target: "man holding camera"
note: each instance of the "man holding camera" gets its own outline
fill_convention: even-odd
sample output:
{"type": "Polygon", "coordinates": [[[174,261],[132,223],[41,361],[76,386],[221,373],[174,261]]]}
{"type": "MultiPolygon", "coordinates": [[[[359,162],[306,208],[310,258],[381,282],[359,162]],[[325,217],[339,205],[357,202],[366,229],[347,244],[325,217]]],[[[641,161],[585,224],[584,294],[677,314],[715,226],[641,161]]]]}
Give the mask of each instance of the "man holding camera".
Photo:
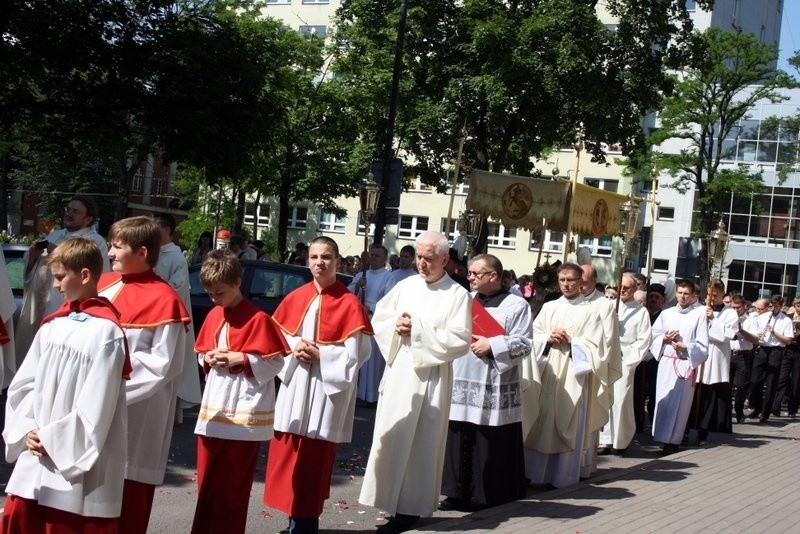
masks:
{"type": "MultiPolygon", "coordinates": [[[[23,303],[15,333],[15,346],[18,363],[25,357],[42,318],[56,311],[64,301],[58,291],[53,288],[53,278],[47,263],[47,255],[53,251],[58,244],[70,237],[83,236],[93,241],[106,259],[108,249],[105,239],[94,230],[97,219],[97,206],[91,198],[79,195],[72,198],[64,209],[62,228],[51,232],[45,239],[33,243],[25,255],[25,273],[23,293],[23,303]]],[[[106,273],[110,268],[108,261],[104,261],[103,269],[106,273]]]]}

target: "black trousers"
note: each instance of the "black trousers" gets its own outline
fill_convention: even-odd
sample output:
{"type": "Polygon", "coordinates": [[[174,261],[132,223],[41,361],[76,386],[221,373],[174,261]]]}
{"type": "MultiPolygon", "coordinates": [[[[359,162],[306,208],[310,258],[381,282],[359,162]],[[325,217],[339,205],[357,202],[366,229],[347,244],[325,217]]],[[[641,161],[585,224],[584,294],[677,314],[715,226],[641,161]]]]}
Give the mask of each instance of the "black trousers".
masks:
{"type": "Polygon", "coordinates": [[[768,347],[760,346],[755,350],[751,375],[751,384],[750,405],[756,413],[760,414],[763,420],[769,417],[777,392],[777,386],[782,357],[785,351],[785,347],[768,347]]]}
{"type": "Polygon", "coordinates": [[[751,387],[751,373],[754,355],[752,350],[737,350],[732,352],[731,357],[731,373],[732,385],[734,388],[734,408],[737,418],[744,418],[744,404],[751,387]]]}
{"type": "Polygon", "coordinates": [[[800,400],[798,396],[800,393],[800,352],[794,345],[786,348],[782,358],[778,375],[777,388],[776,395],[771,409],[775,412],[779,412],[784,397],[788,397],[788,414],[796,414],[800,400]]]}

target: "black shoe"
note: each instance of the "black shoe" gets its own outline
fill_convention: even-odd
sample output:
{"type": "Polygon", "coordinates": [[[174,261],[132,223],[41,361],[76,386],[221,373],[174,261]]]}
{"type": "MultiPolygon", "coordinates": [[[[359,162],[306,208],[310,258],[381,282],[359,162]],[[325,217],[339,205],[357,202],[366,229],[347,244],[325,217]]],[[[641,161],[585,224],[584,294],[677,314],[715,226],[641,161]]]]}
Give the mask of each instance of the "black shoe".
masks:
{"type": "Polygon", "coordinates": [[[664,444],[662,450],[662,456],[665,456],[673,454],[679,452],[679,446],[676,444],[664,444]]]}
{"type": "Polygon", "coordinates": [[[376,532],[379,534],[396,534],[404,532],[413,528],[413,527],[418,521],[420,517],[415,515],[407,515],[398,513],[391,517],[386,524],[381,525],[376,528],[376,532]]]}
{"type": "Polygon", "coordinates": [[[615,455],[616,456],[624,456],[628,448],[622,449],[613,448],[611,454],[615,455]]]}
{"type": "Polygon", "coordinates": [[[746,415],[746,417],[752,419],[759,418],[760,414],[760,412],[756,410],[752,410],[751,412],[746,415]]]}
{"type": "Polygon", "coordinates": [[[781,415],[781,410],[779,409],[772,411],[772,415],[776,417],[780,417],[781,415]]]}
{"type": "Polygon", "coordinates": [[[597,449],[597,455],[599,456],[610,455],[612,452],[612,447],[610,446],[602,446],[597,449]]]}
{"type": "Polygon", "coordinates": [[[761,416],[759,419],[759,423],[764,423],[768,422],[769,418],[769,417],[765,415],[766,416],[761,416]]]}
{"type": "Polygon", "coordinates": [[[438,509],[442,511],[460,511],[467,512],[471,511],[471,507],[469,501],[463,499],[451,497],[447,497],[438,504],[438,509]]]}

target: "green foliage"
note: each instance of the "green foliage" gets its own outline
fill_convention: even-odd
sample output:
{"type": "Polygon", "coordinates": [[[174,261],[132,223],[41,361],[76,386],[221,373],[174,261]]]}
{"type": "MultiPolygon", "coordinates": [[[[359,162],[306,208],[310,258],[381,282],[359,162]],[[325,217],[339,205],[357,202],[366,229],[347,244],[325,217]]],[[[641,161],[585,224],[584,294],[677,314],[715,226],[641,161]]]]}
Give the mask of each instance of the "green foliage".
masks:
{"type": "MultiPolygon", "coordinates": [[[[494,0],[409,0],[394,153],[410,154],[416,163],[415,171],[427,182],[445,188],[443,168],[453,163],[464,122],[469,135],[465,147],[466,166],[531,175],[538,173],[531,162],[555,147],[571,144],[581,123],[586,130],[587,148],[595,159],[604,161],[603,143],[623,142],[627,153],[642,143],[640,117],[659,103],[659,90],[664,85],[663,66],[668,57],[677,56],[692,26],[682,1],[609,0],[605,5],[620,21],[614,29],[605,28],[599,21],[592,2],[573,0],[548,0],[501,2],[494,0]]],[[[344,4],[337,15],[336,43],[346,43],[336,50],[334,69],[360,124],[362,151],[378,156],[383,153],[399,1],[383,2],[352,0],[344,4]]]]}

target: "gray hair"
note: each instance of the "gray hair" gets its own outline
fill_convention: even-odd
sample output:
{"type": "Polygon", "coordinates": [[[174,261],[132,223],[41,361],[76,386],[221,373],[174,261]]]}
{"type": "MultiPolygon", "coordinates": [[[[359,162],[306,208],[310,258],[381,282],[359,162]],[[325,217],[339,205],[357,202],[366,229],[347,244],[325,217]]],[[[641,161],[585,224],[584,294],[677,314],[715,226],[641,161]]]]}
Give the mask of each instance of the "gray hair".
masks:
{"type": "Polygon", "coordinates": [[[429,230],[421,233],[416,239],[415,243],[417,248],[423,245],[429,245],[433,246],[437,256],[447,255],[449,250],[449,244],[446,238],[442,233],[429,230]]]}

